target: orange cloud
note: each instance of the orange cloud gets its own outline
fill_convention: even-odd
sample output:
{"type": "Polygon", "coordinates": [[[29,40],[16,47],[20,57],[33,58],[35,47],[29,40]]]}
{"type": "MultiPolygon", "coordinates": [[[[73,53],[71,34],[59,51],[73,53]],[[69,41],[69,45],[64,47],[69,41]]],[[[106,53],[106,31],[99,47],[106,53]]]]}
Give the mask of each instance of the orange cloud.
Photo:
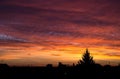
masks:
{"type": "Polygon", "coordinates": [[[9,1],[10,0],[4,0],[0,1],[0,10],[1,8],[0,17],[0,60],[4,60],[4,62],[8,63],[11,65],[20,65],[25,63],[28,64],[32,63],[34,65],[44,65],[48,63],[52,63],[54,64],[60,61],[71,64],[78,61],[80,59],[86,48],[89,48],[90,51],[96,61],[99,62],[103,63],[103,59],[109,61],[113,61],[117,64],[120,59],[119,56],[120,56],[119,52],[120,48],[120,41],[119,13],[120,15],[119,5],[120,1],[110,0],[109,1],[105,0],[97,0],[99,1],[93,0],[92,1],[86,0],[71,0],[67,1],[63,0],[53,0],[49,1],[37,0],[30,0],[29,2],[24,0],[16,0],[18,1],[13,0],[9,1]]]}

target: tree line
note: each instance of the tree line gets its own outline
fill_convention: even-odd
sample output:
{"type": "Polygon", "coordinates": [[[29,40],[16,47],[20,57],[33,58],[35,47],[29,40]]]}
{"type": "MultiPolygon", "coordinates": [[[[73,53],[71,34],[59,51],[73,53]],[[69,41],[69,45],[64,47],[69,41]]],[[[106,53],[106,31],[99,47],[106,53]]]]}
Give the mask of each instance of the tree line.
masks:
{"type": "Polygon", "coordinates": [[[0,64],[0,79],[120,79],[120,68],[119,64],[118,66],[113,66],[107,65],[103,66],[99,64],[95,63],[94,59],[93,61],[93,56],[91,56],[89,51],[87,48],[86,50],[82,57],[78,62],[79,63],[72,65],[74,66],[68,66],[59,62],[58,67],[53,67],[52,64],[47,64],[46,67],[29,67],[31,66],[25,67],[10,67],[6,64],[0,64]]]}

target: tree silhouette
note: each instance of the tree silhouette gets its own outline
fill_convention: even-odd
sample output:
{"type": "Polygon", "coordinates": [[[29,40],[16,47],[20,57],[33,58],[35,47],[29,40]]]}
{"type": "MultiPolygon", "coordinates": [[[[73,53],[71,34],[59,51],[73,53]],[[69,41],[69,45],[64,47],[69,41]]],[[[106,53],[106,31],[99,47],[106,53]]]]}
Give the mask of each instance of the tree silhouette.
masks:
{"type": "Polygon", "coordinates": [[[84,65],[90,65],[95,64],[95,63],[92,56],[90,56],[90,54],[88,50],[87,48],[86,51],[83,55],[82,58],[83,59],[78,61],[78,65],[81,65],[79,64],[84,65]]]}

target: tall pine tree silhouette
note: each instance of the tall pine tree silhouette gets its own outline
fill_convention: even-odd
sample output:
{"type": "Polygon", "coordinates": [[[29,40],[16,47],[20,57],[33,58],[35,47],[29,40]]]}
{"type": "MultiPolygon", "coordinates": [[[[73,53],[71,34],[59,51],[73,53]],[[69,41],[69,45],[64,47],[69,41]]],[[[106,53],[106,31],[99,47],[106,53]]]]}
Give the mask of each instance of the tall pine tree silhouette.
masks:
{"type": "Polygon", "coordinates": [[[95,64],[95,63],[92,56],[90,56],[90,54],[87,48],[86,51],[83,55],[81,60],[78,61],[78,65],[90,65],[95,64]]]}

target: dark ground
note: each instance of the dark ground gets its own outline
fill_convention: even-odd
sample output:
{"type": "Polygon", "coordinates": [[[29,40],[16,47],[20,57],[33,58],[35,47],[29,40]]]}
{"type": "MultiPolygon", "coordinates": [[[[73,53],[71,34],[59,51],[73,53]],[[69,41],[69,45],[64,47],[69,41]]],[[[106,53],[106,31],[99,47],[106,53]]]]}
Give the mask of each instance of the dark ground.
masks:
{"type": "Polygon", "coordinates": [[[109,66],[111,65],[102,66],[98,64],[86,66],[87,65],[72,66],[68,66],[62,65],[57,67],[53,67],[50,65],[45,66],[47,67],[9,67],[8,65],[4,64],[0,64],[0,79],[120,79],[120,66],[109,66]]]}

